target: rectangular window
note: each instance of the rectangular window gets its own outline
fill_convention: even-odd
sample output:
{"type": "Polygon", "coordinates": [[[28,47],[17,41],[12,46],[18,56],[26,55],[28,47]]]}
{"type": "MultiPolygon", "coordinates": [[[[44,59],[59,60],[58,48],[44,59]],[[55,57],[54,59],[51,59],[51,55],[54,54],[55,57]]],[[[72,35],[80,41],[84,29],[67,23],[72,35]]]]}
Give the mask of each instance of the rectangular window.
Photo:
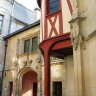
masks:
{"type": "Polygon", "coordinates": [[[60,3],[59,5],[59,0],[49,0],[48,9],[48,14],[51,14],[59,11],[59,9],[60,5],[59,7],[60,3]]]}
{"type": "Polygon", "coordinates": [[[3,17],[4,16],[0,15],[0,34],[1,34],[3,22],[3,17]]]}
{"type": "Polygon", "coordinates": [[[33,39],[32,37],[32,46],[31,51],[37,51],[38,47],[38,37],[34,37],[33,39]]]}
{"type": "Polygon", "coordinates": [[[38,36],[35,36],[35,37],[24,40],[24,53],[28,53],[33,52],[38,50],[38,36]]]}
{"type": "Polygon", "coordinates": [[[29,53],[30,47],[30,39],[28,39],[24,41],[24,53],[29,53]]]}
{"type": "Polygon", "coordinates": [[[62,96],[62,82],[58,81],[60,82],[56,81],[58,82],[53,82],[53,96],[62,96]]]}

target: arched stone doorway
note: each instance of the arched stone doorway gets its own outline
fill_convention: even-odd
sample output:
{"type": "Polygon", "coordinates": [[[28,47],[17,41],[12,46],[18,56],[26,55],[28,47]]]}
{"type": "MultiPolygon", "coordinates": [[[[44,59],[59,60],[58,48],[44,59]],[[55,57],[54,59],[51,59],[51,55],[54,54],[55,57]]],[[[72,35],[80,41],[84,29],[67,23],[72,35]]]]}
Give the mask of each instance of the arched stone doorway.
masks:
{"type": "Polygon", "coordinates": [[[22,96],[37,96],[37,73],[33,71],[29,71],[25,73],[22,78],[22,96]]]}
{"type": "Polygon", "coordinates": [[[37,71],[35,71],[30,67],[25,67],[21,69],[18,73],[16,81],[16,87],[15,85],[16,89],[16,96],[37,96],[37,91],[38,93],[37,89],[38,90],[37,86],[38,86],[37,82],[38,84],[38,77],[37,73],[38,75],[37,71]]]}

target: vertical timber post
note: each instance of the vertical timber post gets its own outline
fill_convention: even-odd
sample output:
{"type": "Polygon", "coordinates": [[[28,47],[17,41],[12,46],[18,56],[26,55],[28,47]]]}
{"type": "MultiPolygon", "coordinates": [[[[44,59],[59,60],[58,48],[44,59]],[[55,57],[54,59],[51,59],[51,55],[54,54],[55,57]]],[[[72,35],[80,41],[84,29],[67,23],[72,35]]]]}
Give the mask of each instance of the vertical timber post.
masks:
{"type": "Polygon", "coordinates": [[[50,56],[48,50],[46,51],[44,51],[44,96],[50,96],[50,56]]]}

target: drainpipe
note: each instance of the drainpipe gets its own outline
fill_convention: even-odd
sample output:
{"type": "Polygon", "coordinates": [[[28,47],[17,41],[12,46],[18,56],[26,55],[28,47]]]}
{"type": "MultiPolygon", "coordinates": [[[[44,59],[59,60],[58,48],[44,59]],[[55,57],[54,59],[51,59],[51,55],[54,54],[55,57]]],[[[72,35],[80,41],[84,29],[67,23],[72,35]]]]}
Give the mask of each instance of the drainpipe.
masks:
{"type": "Polygon", "coordinates": [[[40,96],[42,96],[42,63],[41,52],[40,53],[40,62],[41,60],[40,65],[40,96]]]}
{"type": "Polygon", "coordinates": [[[6,61],[6,57],[7,47],[7,41],[5,41],[5,48],[4,59],[4,63],[2,71],[2,76],[1,85],[1,89],[0,96],[2,96],[3,85],[4,73],[6,61]]]}
{"type": "Polygon", "coordinates": [[[13,17],[13,13],[15,0],[13,0],[11,1],[12,7],[10,17],[9,25],[8,34],[10,34],[12,22],[13,17]]]}
{"type": "Polygon", "coordinates": [[[9,24],[8,35],[10,33],[12,21],[12,16],[10,14],[10,19],[9,24]]]}

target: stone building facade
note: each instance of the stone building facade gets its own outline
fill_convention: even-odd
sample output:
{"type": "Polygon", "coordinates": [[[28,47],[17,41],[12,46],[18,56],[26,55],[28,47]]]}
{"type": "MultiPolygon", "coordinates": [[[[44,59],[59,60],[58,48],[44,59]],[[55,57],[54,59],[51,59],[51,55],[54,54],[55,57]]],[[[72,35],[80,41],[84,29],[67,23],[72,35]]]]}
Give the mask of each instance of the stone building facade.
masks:
{"type": "Polygon", "coordinates": [[[7,36],[5,38],[6,41],[8,46],[7,47],[6,60],[6,64],[4,73],[3,84],[3,92],[2,96],[29,96],[33,95],[36,96],[36,94],[40,95],[41,89],[41,71],[40,53],[38,49],[39,38],[40,26],[40,21],[38,21],[30,25],[23,28],[24,29],[19,30],[14,33],[7,36]]]}
{"type": "Polygon", "coordinates": [[[4,68],[3,64],[4,66],[5,51],[5,45],[6,45],[3,39],[3,37],[11,33],[15,32],[15,31],[20,29],[27,25],[28,25],[36,21],[37,19],[35,16],[35,12],[33,12],[28,9],[19,3],[14,0],[0,0],[0,92],[1,90],[1,86],[2,88],[1,84],[2,80],[2,75],[3,77],[2,73],[4,69],[4,68]]]}
{"type": "MultiPolygon", "coordinates": [[[[52,15],[55,18],[56,14],[62,11],[63,16],[64,14],[66,15],[68,12],[66,14],[64,13],[64,9],[66,12],[66,8],[64,8],[65,6],[69,4],[69,10],[72,12],[71,17],[69,21],[66,22],[69,23],[70,23],[70,34],[71,42],[73,49],[73,71],[73,76],[70,74],[73,78],[74,85],[73,83],[73,90],[74,88],[73,94],[69,94],[73,91],[69,91],[70,87],[70,84],[67,86],[68,90],[66,95],[66,89],[62,88],[63,91],[65,91],[65,94],[60,96],[96,96],[96,73],[95,69],[96,65],[95,62],[96,56],[95,52],[96,53],[95,49],[96,47],[96,26],[96,20],[95,15],[96,17],[96,10],[95,12],[96,7],[96,5],[95,7],[96,2],[95,0],[91,0],[91,3],[90,0],[55,0],[57,1],[52,0],[53,1],[48,0],[44,1],[45,0],[37,0],[40,7],[41,4],[42,17],[42,21],[44,24],[42,24],[42,28],[44,29],[45,28],[45,30],[42,30],[41,33],[44,32],[46,33],[46,30],[50,31],[49,28],[44,27],[44,25],[46,21],[47,20],[49,19],[48,23],[46,24],[50,24],[50,20],[49,18],[51,18],[51,26],[53,29],[52,31],[56,29],[58,30],[56,26],[57,25],[55,19],[54,20],[52,19],[52,15]],[[62,8],[58,10],[58,9],[57,6],[53,11],[56,11],[51,14],[46,13],[53,8],[54,8],[55,4],[53,7],[52,5],[50,9],[49,8],[50,6],[47,6],[46,8],[46,4],[51,3],[52,3],[52,1],[56,3],[58,6],[58,3],[56,2],[61,2],[61,6],[62,8]],[[68,3],[63,3],[66,1],[68,3]],[[44,20],[44,15],[45,17],[45,21],[44,20]],[[55,10],[55,9],[57,8],[57,10],[55,10]],[[45,15],[48,14],[48,16],[45,15]],[[55,25],[54,23],[55,21],[55,25]]],[[[44,88],[45,90],[45,94],[44,96],[51,96],[50,93],[47,95],[46,92],[50,92],[50,90],[44,88]]],[[[48,82],[45,77],[45,83],[46,81],[49,85],[50,83],[50,79],[48,82]]],[[[46,70],[45,71],[47,74],[48,76],[46,77],[50,78],[49,73],[46,72],[46,70]]],[[[62,27],[64,28],[68,28],[66,25],[62,27]]],[[[66,17],[62,19],[67,19],[66,17]]],[[[64,23],[66,21],[63,21],[63,25],[64,23]]],[[[71,81],[71,79],[67,79],[70,81],[71,81]]],[[[57,34],[54,31],[55,35],[57,34]]],[[[59,38],[58,34],[57,37],[58,38],[59,38]]],[[[49,40],[52,41],[53,39],[49,40]]],[[[65,67],[64,67],[65,69],[67,68],[65,67]]],[[[69,72],[71,71],[70,69],[69,72]]],[[[67,74],[66,76],[68,76],[67,74]]],[[[58,96],[57,94],[56,96],[58,96]]],[[[44,40],[43,41],[44,43],[44,40]]]]}
{"type": "Polygon", "coordinates": [[[10,18],[11,10],[12,7],[11,4],[4,0],[0,0],[0,78],[2,75],[2,70],[4,62],[4,55],[5,49],[4,51],[5,47],[5,42],[3,41],[3,37],[8,33],[9,27],[10,18]],[[4,7],[6,4],[6,8],[4,7]]]}
{"type": "MultiPolygon", "coordinates": [[[[29,51],[29,53],[24,53],[24,51],[27,52],[28,50],[25,50],[25,42],[29,40],[30,38],[30,45],[31,43],[29,50],[32,50],[31,49],[31,47],[34,42],[32,41],[34,38],[34,37],[38,36],[38,44],[39,46],[40,40],[40,21],[37,22],[32,24],[20,30],[19,30],[13,34],[11,34],[5,37],[4,38],[7,43],[6,61],[6,62],[3,81],[3,92],[2,96],[12,96],[10,95],[17,96],[44,96],[44,60],[42,55],[38,47],[38,50],[35,51],[29,51]]],[[[55,88],[56,84],[58,84],[64,88],[60,90],[62,91],[62,96],[66,95],[64,94],[71,96],[71,95],[74,96],[74,77],[73,60],[73,56],[70,54],[71,55],[67,56],[63,59],[59,59],[54,57],[50,57],[51,61],[51,96],[53,96],[53,92],[55,92],[55,88]],[[67,86],[70,85],[70,88],[67,86]],[[63,89],[64,89],[66,90],[64,92],[63,89]],[[68,91],[69,89],[70,93],[68,91]],[[71,82],[70,80],[71,78],[71,82]]],[[[29,46],[27,45],[26,45],[27,47],[29,46]]]]}
{"type": "MultiPolygon", "coordinates": [[[[95,51],[96,43],[96,32],[95,28],[96,18],[95,20],[96,13],[95,8],[96,10],[96,5],[95,7],[96,2],[95,0],[91,0],[91,4],[89,0],[66,0],[67,2],[68,3],[64,2],[66,1],[60,0],[62,5],[62,11],[58,11],[65,15],[66,15],[66,22],[64,21],[62,22],[67,23],[63,27],[67,30],[67,27],[70,32],[70,38],[65,37],[69,40],[66,44],[64,40],[63,44],[62,43],[63,39],[59,37],[66,36],[66,33],[61,36],[57,36],[57,40],[59,40],[52,45],[54,46],[51,46],[51,50],[49,50],[49,53],[54,55],[51,57],[48,53],[48,57],[47,55],[43,53],[42,49],[41,51],[44,57],[44,54],[45,56],[43,61],[43,57],[39,54],[39,59],[37,59],[40,70],[34,71],[37,72],[37,71],[40,73],[38,79],[39,77],[38,81],[40,80],[40,82],[38,82],[38,87],[36,87],[37,85],[34,87],[39,89],[37,91],[37,93],[35,89],[37,96],[54,96],[54,94],[56,94],[55,96],[96,96],[96,76],[95,66],[96,66],[95,62],[96,56],[95,51]],[[70,45],[70,42],[71,42],[71,50],[72,51],[63,49],[64,50],[55,50],[56,48],[60,48],[60,46],[66,48],[63,45],[70,45]],[[69,13],[64,14],[64,12],[66,12],[67,3],[69,4],[69,11],[71,14],[69,17],[69,13]],[[56,56],[61,57],[62,57],[63,54],[63,59],[57,59],[56,56]],[[45,66],[47,62],[51,66],[45,66]],[[44,62],[50,59],[50,63],[47,61],[46,63],[44,62]],[[51,53],[55,51],[55,54],[51,53]],[[65,52],[70,52],[65,54],[64,55],[65,52]],[[46,92],[50,92],[47,95],[46,92]],[[58,94],[58,89],[60,93],[58,94]],[[55,58],[52,57],[55,55],[55,58]],[[45,57],[47,56],[47,60],[45,57]],[[67,24],[70,23],[70,27],[69,24],[67,24]],[[66,6],[63,5],[65,4],[66,6]],[[57,43],[59,42],[60,44],[57,43]],[[45,86],[48,85],[47,87],[45,86]]],[[[42,31],[44,31],[48,32],[43,28],[48,28],[49,35],[47,36],[52,36],[57,35],[56,31],[54,27],[58,30],[58,23],[54,20],[58,17],[55,17],[56,16],[58,12],[55,15],[51,14],[52,17],[54,15],[53,20],[51,16],[51,21],[50,20],[50,14],[49,16],[48,14],[49,18],[45,15],[45,5],[47,1],[43,0],[38,0],[39,5],[43,6],[42,7],[41,11],[42,11],[42,17],[41,24],[40,44],[44,43],[44,45],[47,41],[47,45],[42,47],[48,48],[49,40],[50,42],[54,41],[54,38],[56,39],[56,37],[50,39],[43,36],[44,34],[42,36],[42,31]],[[46,18],[49,20],[48,25],[51,22],[51,26],[46,27],[45,24],[44,20],[46,18]],[[51,32],[50,34],[50,30],[56,32],[51,32]],[[43,15],[44,16],[46,16],[44,19],[43,15]],[[50,28],[52,27],[53,29],[50,28]]],[[[8,46],[11,46],[10,47],[7,52],[12,52],[14,53],[11,57],[8,60],[9,54],[7,53],[6,64],[6,68],[12,64],[13,68],[13,69],[9,71],[5,71],[5,81],[8,80],[6,84],[4,85],[7,85],[4,90],[9,92],[11,91],[6,90],[5,89],[8,89],[8,85],[11,80],[15,81],[16,79],[17,83],[16,83],[14,81],[13,85],[13,86],[17,85],[17,88],[13,87],[13,89],[11,92],[11,94],[16,92],[17,96],[21,96],[21,95],[26,89],[21,89],[22,85],[18,88],[18,84],[17,84],[19,82],[19,84],[23,84],[20,82],[15,78],[14,80],[13,78],[14,70],[15,66],[11,61],[15,53],[16,56],[16,52],[11,50],[17,50],[16,47],[14,48],[12,47],[17,45],[16,43],[11,43],[15,38],[16,35],[6,39],[9,41],[8,46]],[[9,44],[14,44],[12,45],[9,44]]],[[[21,73],[17,75],[19,79],[20,80],[20,75],[22,78],[23,75],[24,80],[24,82],[27,82],[25,79],[30,77],[34,75],[34,77],[36,76],[34,72],[30,72],[31,68],[27,69],[26,67],[26,63],[27,62],[21,62],[20,66],[21,70],[22,68],[23,63],[25,63],[25,68],[25,69],[20,71],[21,73]]],[[[23,37],[24,31],[23,33],[19,33],[18,36],[22,34],[23,37]]],[[[17,61],[17,58],[12,60],[17,61]]],[[[26,92],[24,95],[28,96],[26,92]]],[[[22,86],[27,86],[26,85],[26,83],[22,83],[25,84],[25,85],[22,86]]],[[[34,55],[34,59],[33,62],[35,60],[35,56],[34,55]]],[[[25,59],[20,60],[23,61],[25,61],[25,59]]],[[[28,32],[29,36],[30,35],[29,33],[31,32],[28,32]]],[[[29,59],[30,55],[28,55],[29,59]]],[[[31,94],[29,91],[28,93],[31,94]]],[[[60,1],[59,0],[55,0],[58,1],[60,1]]],[[[46,49],[45,51],[47,53],[46,49]]],[[[18,62],[20,62],[19,59],[18,62]]],[[[31,59],[33,58],[32,56],[31,59]]]]}
{"type": "Polygon", "coordinates": [[[96,1],[94,0],[92,0],[90,3],[90,0],[77,0],[73,2],[74,8],[73,16],[71,22],[70,20],[71,28],[71,34],[73,35],[71,35],[73,46],[73,52],[74,62],[75,70],[74,68],[75,73],[74,78],[77,78],[77,80],[75,80],[75,96],[95,96],[96,94],[96,90],[95,92],[96,88],[96,73],[95,69],[96,65],[95,60],[96,56],[95,52],[96,53],[95,49],[96,47],[95,40],[96,42],[96,32],[95,28],[96,24],[96,18],[94,18],[96,15],[96,11],[95,13],[96,5],[95,7],[96,1]]]}

